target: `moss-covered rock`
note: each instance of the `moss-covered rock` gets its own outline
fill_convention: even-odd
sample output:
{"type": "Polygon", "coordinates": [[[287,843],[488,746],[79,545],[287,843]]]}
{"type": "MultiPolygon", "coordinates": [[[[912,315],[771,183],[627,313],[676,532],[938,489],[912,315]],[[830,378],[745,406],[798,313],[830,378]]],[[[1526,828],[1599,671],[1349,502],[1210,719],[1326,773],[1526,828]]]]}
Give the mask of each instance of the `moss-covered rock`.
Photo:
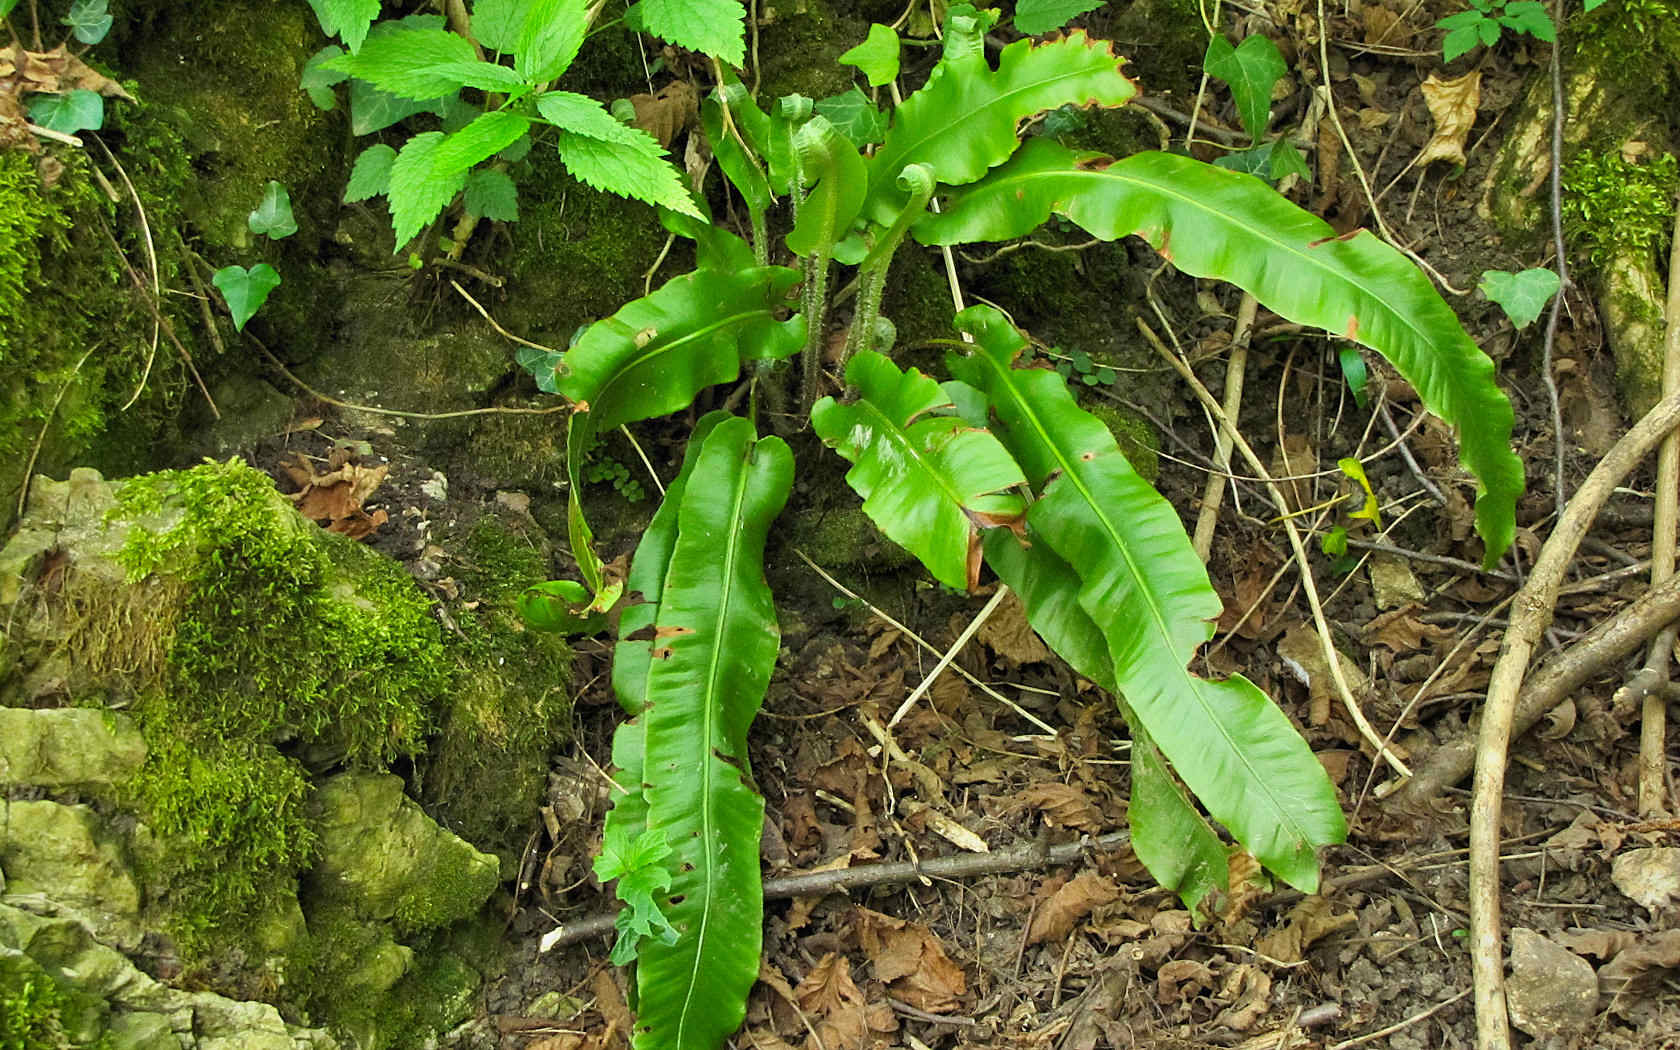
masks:
{"type": "Polygon", "coordinates": [[[0,783],[54,788],[84,786],[110,787],[130,779],[143,764],[147,753],[145,741],[132,719],[124,714],[83,709],[27,709],[0,706],[0,783]]]}
{"type": "Polygon", "coordinates": [[[0,807],[0,866],[6,873],[8,895],[35,894],[47,896],[85,918],[101,937],[121,946],[137,947],[142,936],[140,891],[120,839],[104,826],[91,807],[44,801],[14,801],[0,807]]]}

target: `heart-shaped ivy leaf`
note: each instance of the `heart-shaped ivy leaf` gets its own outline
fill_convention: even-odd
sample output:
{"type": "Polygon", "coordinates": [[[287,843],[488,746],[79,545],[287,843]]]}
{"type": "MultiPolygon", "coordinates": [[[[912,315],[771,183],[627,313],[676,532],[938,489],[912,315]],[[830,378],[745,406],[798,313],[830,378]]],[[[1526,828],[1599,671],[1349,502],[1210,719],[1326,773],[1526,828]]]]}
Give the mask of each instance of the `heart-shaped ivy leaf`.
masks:
{"type": "Polygon", "coordinates": [[[298,228],[293,214],[289,193],[279,181],[270,180],[267,184],[260,205],[248,215],[248,226],[252,233],[278,240],[297,232],[298,228]]]}
{"type": "Polygon", "coordinates": [[[248,269],[234,264],[218,270],[212,277],[213,284],[223,293],[237,330],[242,331],[244,325],[264,303],[272,291],[282,283],[279,273],[267,263],[260,263],[248,269]]]}
{"type": "Polygon", "coordinates": [[[98,130],[103,124],[103,98],[92,90],[78,89],[67,93],[39,94],[30,99],[28,110],[30,122],[48,130],[68,135],[87,130],[98,130]]]}

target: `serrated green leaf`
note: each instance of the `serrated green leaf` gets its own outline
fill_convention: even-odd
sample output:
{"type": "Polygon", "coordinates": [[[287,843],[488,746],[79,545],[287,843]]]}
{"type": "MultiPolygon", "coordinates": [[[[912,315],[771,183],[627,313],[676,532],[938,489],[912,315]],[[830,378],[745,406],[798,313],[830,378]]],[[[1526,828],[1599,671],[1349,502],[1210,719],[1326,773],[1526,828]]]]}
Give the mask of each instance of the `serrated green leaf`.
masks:
{"type": "Polygon", "coordinates": [[[74,0],[66,16],[60,22],[71,28],[74,37],[83,44],[93,45],[102,41],[109,32],[113,24],[113,17],[109,14],[107,0],[74,0]]]}
{"type": "Polygon", "coordinates": [[[1494,364],[1469,337],[1429,281],[1399,253],[1364,230],[1346,238],[1256,180],[1181,157],[1145,152],[1114,163],[1098,154],[1073,152],[1049,140],[1035,139],[983,183],[954,194],[943,215],[925,216],[914,232],[926,244],[1006,240],[1028,232],[1056,213],[1098,236],[1110,240],[1137,233],[1185,274],[1226,280],[1247,291],[1280,316],[1356,341],[1381,353],[1413,384],[1429,409],[1460,429],[1460,459],[1482,484],[1476,503],[1477,525],[1491,567],[1514,538],[1516,500],[1523,490],[1523,467],[1509,445],[1514,413],[1494,379],[1494,364]]]}
{"type": "Polygon", "coordinates": [[[615,314],[593,324],[563,357],[554,375],[556,390],[578,403],[599,433],[628,422],[680,411],[706,386],[736,379],[743,360],[787,357],[798,350],[804,339],[803,319],[776,320],[789,289],[800,279],[797,271],[782,267],[762,267],[729,272],[699,271],[675,278],[648,296],[628,303],[615,314]]]}
{"type": "Polygon", "coordinates": [[[380,0],[308,0],[324,33],[330,36],[339,36],[352,54],[360,50],[374,20],[378,17],[380,10],[380,0]]]}
{"type": "Polygon", "coordinates": [[[523,26],[525,5],[523,0],[475,0],[471,8],[470,25],[473,36],[481,46],[489,50],[506,54],[511,54],[518,40],[519,33],[523,26]]]}
{"type": "Polygon", "coordinates": [[[66,93],[35,94],[30,97],[27,109],[30,122],[47,129],[69,135],[82,131],[99,130],[103,125],[104,99],[95,91],[77,89],[66,93]]]}
{"type": "Polygon", "coordinates": [[[446,138],[442,132],[426,132],[411,137],[392,163],[387,193],[398,249],[405,245],[426,226],[434,220],[464,186],[466,170],[458,170],[450,175],[441,175],[434,170],[433,157],[446,138]]]}
{"type": "Polygon", "coordinates": [[[743,66],[745,59],[744,24],[745,8],[738,0],[641,0],[625,15],[628,22],[671,43],[718,58],[734,67],[743,66]]]}
{"type": "Polygon", "coordinates": [[[542,93],[536,99],[536,107],[541,117],[562,130],[630,148],[651,157],[664,157],[664,150],[652,136],[619,120],[606,110],[600,102],[588,96],[568,91],[555,90],[542,93]]]}
{"type": "Polygon", "coordinates": [[[810,192],[800,205],[797,221],[785,240],[795,254],[808,255],[828,250],[853,223],[863,206],[866,179],[865,166],[854,145],[839,133],[827,119],[820,116],[813,118],[797,131],[794,142],[810,192]]]}
{"type": "Polygon", "coordinates": [[[1272,89],[1277,80],[1287,73],[1288,67],[1274,43],[1263,35],[1250,35],[1234,48],[1222,35],[1216,33],[1210,39],[1204,62],[1204,71],[1226,82],[1230,88],[1242,122],[1251,139],[1259,139],[1268,124],[1272,89]]]}
{"type": "Polygon", "coordinates": [[[1015,131],[1026,117],[1067,104],[1120,106],[1136,94],[1136,86],[1121,73],[1122,63],[1107,42],[1091,40],[1081,30],[1041,45],[1022,39],[1003,48],[995,72],[986,62],[982,32],[973,18],[953,16],[947,26],[944,56],[925,85],[895,110],[890,130],[869,164],[869,201],[865,213],[871,220],[887,226],[898,215],[908,194],[895,182],[904,167],[912,163],[930,164],[939,183],[957,185],[972,182],[1009,158],[1020,144],[1015,131]]]}
{"type": "Polygon", "coordinates": [[[1544,268],[1535,268],[1516,273],[1501,271],[1488,271],[1483,274],[1479,287],[1486,297],[1500,305],[1515,327],[1520,329],[1534,322],[1560,287],[1560,278],[1555,271],[1544,268]]]}
{"type": "Polygon", "coordinates": [[[591,187],[663,207],[699,218],[703,217],[678,172],[669,161],[660,156],[652,156],[640,149],[564,130],[558,137],[557,147],[563,163],[573,176],[591,187]]]}
{"type": "Polygon", "coordinates": [[[1504,25],[1520,32],[1525,32],[1544,42],[1554,42],[1556,37],[1554,25],[1544,5],[1534,0],[1516,0],[1506,5],[1503,16],[1498,20],[1504,25]]]}
{"type": "Polygon", "coordinates": [[[500,151],[526,133],[530,126],[529,118],[510,110],[483,112],[468,125],[439,142],[431,154],[431,169],[434,177],[444,180],[464,171],[500,151]]]}
{"type": "Polygon", "coordinates": [[[1223,609],[1173,507],[1131,468],[1105,424],[1078,408],[1064,381],[1049,371],[1013,367],[1026,342],[994,308],[975,306],[958,315],[957,326],[978,341],[973,354],[950,361],[954,375],[987,394],[1000,423],[997,432],[1040,495],[1028,511],[1029,540],[1046,544],[1081,577],[1077,603],[1101,631],[1112,662],[1114,681],[1125,702],[1198,798],[1264,865],[1304,892],[1313,892],[1318,882],[1317,849],[1345,837],[1345,823],[1326,773],[1280,709],[1251,683],[1237,675],[1220,682],[1199,678],[1188,670],[1196,649],[1213,635],[1213,622],[1223,609]]]}
{"type": "Polygon", "coordinates": [[[401,27],[368,37],[357,52],[323,62],[325,68],[345,72],[382,90],[407,99],[432,99],[451,94],[474,82],[473,73],[483,67],[496,68],[477,59],[470,41],[444,29],[401,27]]]}
{"type": "Polygon", "coordinates": [[[295,220],[288,191],[279,181],[271,180],[266,185],[263,196],[257,208],[248,215],[248,227],[253,234],[279,240],[297,232],[298,227],[295,220]]]}
{"type": "Polygon", "coordinates": [[[838,61],[842,64],[855,66],[862,72],[870,85],[876,87],[884,86],[897,78],[900,66],[900,42],[896,31],[889,26],[873,23],[864,42],[860,43],[839,56],[838,61]]]}
{"type": "Polygon", "coordinates": [[[1018,31],[1029,36],[1038,36],[1065,25],[1071,19],[1102,6],[1103,0],[1019,0],[1015,8],[1014,25],[1018,31]]]}
{"type": "Polygon", "coordinates": [[[1478,17],[1474,22],[1451,29],[1444,39],[1443,46],[1443,58],[1447,63],[1467,53],[1480,43],[1481,28],[1485,21],[1478,17]]]}
{"type": "Polygon", "coordinates": [[[934,414],[956,408],[937,382],[914,369],[903,373],[883,354],[867,351],[854,355],[846,370],[847,381],[858,388],[861,398],[846,405],[826,396],[813,407],[810,420],[820,439],[853,464],[845,479],[864,500],[863,510],[884,534],[917,556],[937,580],[954,589],[970,592],[978,582],[982,529],[1020,525],[1026,503],[1015,489],[1026,484],[1020,468],[989,431],[972,427],[956,416],[934,414]]]}
{"type": "Polygon", "coordinates": [[[763,545],[770,525],[788,497],[793,475],[792,453],[778,437],[755,440],[751,422],[737,418],[719,423],[704,441],[679,511],[677,539],[659,608],[655,656],[648,673],[643,772],[648,829],[662,831],[675,854],[669,859],[673,877],[664,911],[680,936],[671,946],[644,942],[636,964],[639,998],[635,1045],[639,1049],[717,1047],[743,1020],[747,995],[758,975],[763,922],[759,846],[764,804],[747,779],[746,735],[763,699],[778,652],[779,637],[772,597],[763,575],[763,545]]]}
{"type": "Polygon", "coordinates": [[[397,156],[396,150],[389,145],[375,144],[364,149],[355,159],[344,195],[344,203],[353,203],[386,193],[389,187],[392,167],[397,156]]]}
{"type": "Polygon", "coordinates": [[[816,113],[830,122],[854,147],[859,148],[880,142],[885,134],[888,120],[872,100],[855,86],[845,92],[815,102],[816,113]]]}
{"type": "Polygon", "coordinates": [[[259,263],[249,269],[236,265],[224,267],[213,274],[212,283],[222,292],[237,330],[242,331],[245,324],[266,301],[271,292],[282,283],[279,273],[267,263],[259,263]]]}
{"type": "Polygon", "coordinates": [[[516,72],[525,82],[532,85],[547,83],[561,76],[571,65],[588,30],[588,8],[586,0],[527,0],[523,22],[513,48],[516,72]]]}
{"type": "Polygon", "coordinates": [[[513,222],[519,220],[517,186],[506,172],[491,167],[470,172],[464,190],[464,203],[469,213],[492,221],[513,222]]]}
{"type": "Polygon", "coordinates": [[[300,78],[300,88],[308,94],[313,104],[323,111],[330,111],[336,108],[338,98],[332,88],[348,78],[348,74],[341,71],[324,68],[324,63],[345,53],[339,45],[328,45],[318,51],[306,62],[300,78]]]}

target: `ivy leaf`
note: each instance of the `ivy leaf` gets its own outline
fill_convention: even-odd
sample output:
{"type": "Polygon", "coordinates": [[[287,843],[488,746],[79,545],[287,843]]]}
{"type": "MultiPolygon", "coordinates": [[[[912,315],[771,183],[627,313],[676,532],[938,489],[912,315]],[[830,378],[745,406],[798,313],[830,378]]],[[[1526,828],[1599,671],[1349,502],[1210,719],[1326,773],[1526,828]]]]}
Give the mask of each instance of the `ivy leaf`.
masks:
{"type": "Polygon", "coordinates": [[[107,0],[75,0],[66,16],[61,20],[62,24],[69,26],[77,40],[88,45],[96,44],[103,40],[113,25],[113,17],[109,14],[107,0]]]}
{"type": "Polygon", "coordinates": [[[1014,24],[1018,31],[1029,36],[1038,36],[1065,25],[1070,19],[1101,7],[1104,0],[1020,0],[1016,6],[1014,24]]]}
{"type": "Polygon", "coordinates": [[[375,144],[362,151],[355,160],[344,196],[345,204],[365,200],[388,192],[392,167],[397,155],[396,150],[389,145],[375,144]]]}
{"type": "Polygon", "coordinates": [[[1523,328],[1535,321],[1560,286],[1560,278],[1555,271],[1544,268],[1535,268],[1516,273],[1500,271],[1487,271],[1483,275],[1479,288],[1487,298],[1499,304],[1516,328],[1523,328]]]}
{"type": "Polygon", "coordinates": [[[352,79],[350,85],[350,112],[352,133],[357,136],[363,136],[390,126],[410,116],[437,108],[441,99],[417,100],[401,97],[379,89],[362,79],[352,79]]]}
{"type": "Polygon", "coordinates": [[[492,221],[513,222],[518,220],[517,188],[513,180],[506,172],[490,168],[472,171],[468,176],[464,192],[464,203],[469,213],[492,221]]]}
{"type": "Polygon", "coordinates": [[[887,120],[873,102],[858,87],[854,86],[842,94],[820,100],[815,103],[815,111],[824,117],[857,148],[881,142],[887,130],[887,120]]]}
{"type": "Polygon", "coordinates": [[[535,85],[556,79],[570,67],[587,32],[589,18],[585,0],[529,0],[525,5],[524,19],[513,47],[515,70],[525,83],[535,85]]]}
{"type": "Polygon", "coordinates": [[[323,31],[329,36],[340,36],[351,53],[359,51],[374,20],[378,17],[380,10],[380,0],[309,0],[323,31]]]}
{"type": "Polygon", "coordinates": [[[1304,178],[1310,178],[1311,174],[1299,152],[1285,139],[1280,138],[1243,150],[1239,150],[1217,158],[1212,162],[1216,166],[1253,175],[1274,183],[1292,173],[1304,178]]]}
{"type": "Polygon", "coordinates": [[[347,79],[348,75],[341,71],[324,68],[324,63],[346,53],[338,45],[329,45],[317,51],[306,63],[300,77],[300,86],[309,96],[314,105],[321,110],[330,111],[336,108],[337,98],[332,88],[347,79]]]}
{"type": "Polygon", "coordinates": [[[689,193],[680,174],[667,160],[638,149],[572,132],[562,131],[557,144],[562,161],[573,176],[593,188],[640,200],[698,218],[704,218],[689,193]]]}
{"type": "Polygon", "coordinates": [[[103,125],[104,99],[95,91],[77,89],[67,93],[40,94],[33,97],[28,106],[29,119],[32,123],[52,131],[69,134],[87,130],[97,130],[103,125]]]}
{"type": "Polygon", "coordinates": [[[278,240],[297,232],[298,228],[293,213],[288,191],[279,181],[270,180],[267,184],[261,201],[256,209],[248,214],[248,227],[252,233],[278,240]]]}
{"type": "Polygon", "coordinates": [[[282,283],[279,273],[267,263],[260,263],[248,269],[234,264],[218,270],[212,277],[212,283],[222,292],[237,330],[242,331],[244,325],[264,303],[272,291],[282,283]]]}
{"type": "Polygon", "coordinates": [[[1273,85],[1289,70],[1275,44],[1263,35],[1251,35],[1234,48],[1220,33],[1211,37],[1204,61],[1204,72],[1225,81],[1229,85],[1243,125],[1251,138],[1259,139],[1268,123],[1273,85]]]}
{"type": "Polygon", "coordinates": [[[466,173],[462,168],[449,177],[438,177],[433,166],[433,156],[446,138],[441,132],[425,132],[409,139],[393,162],[387,191],[398,248],[404,246],[424,227],[432,221],[464,186],[466,173]]]}
{"type": "Polygon", "coordinates": [[[871,86],[878,87],[888,84],[897,77],[900,66],[900,42],[897,33],[890,27],[876,23],[871,26],[865,41],[841,54],[838,61],[842,64],[855,66],[862,72],[871,86]]]}
{"type": "Polygon", "coordinates": [[[642,0],[626,11],[625,22],[674,44],[718,58],[732,66],[739,67],[745,62],[744,7],[738,0],[642,0]]]}

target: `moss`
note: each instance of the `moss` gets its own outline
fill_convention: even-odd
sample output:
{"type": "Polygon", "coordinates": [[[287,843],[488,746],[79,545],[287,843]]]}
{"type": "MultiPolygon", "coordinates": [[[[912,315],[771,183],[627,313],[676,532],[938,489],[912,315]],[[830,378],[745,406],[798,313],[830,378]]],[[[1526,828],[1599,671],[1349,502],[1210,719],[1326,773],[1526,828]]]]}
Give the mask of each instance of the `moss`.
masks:
{"type": "Polygon", "coordinates": [[[1676,158],[1668,153],[1643,163],[1630,162],[1618,153],[1582,152],[1566,166],[1563,179],[1565,231],[1572,244],[1596,268],[1602,270],[1613,256],[1625,250],[1653,257],[1662,250],[1671,231],[1675,194],[1680,187],[1676,158]]]}
{"type": "Polygon", "coordinates": [[[485,516],[456,539],[445,538],[446,548],[459,551],[452,572],[476,607],[456,613],[459,656],[478,670],[451,690],[433,749],[419,767],[420,797],[436,820],[479,848],[500,857],[504,876],[514,878],[531,820],[545,794],[550,754],[563,738],[570,711],[570,650],[562,638],[525,630],[515,604],[525,587],[551,577],[549,558],[539,537],[519,524],[485,516]]]}
{"type": "Polygon", "coordinates": [[[1680,55],[1680,9],[1670,0],[1617,0],[1592,12],[1571,18],[1569,24],[1581,57],[1626,91],[1634,93],[1648,112],[1659,113],[1670,106],[1670,101],[1680,96],[1680,65],[1675,56],[1680,55]]]}
{"type": "Polygon", "coordinates": [[[135,578],[167,566],[185,588],[175,616],[162,616],[148,628],[168,637],[164,665],[151,671],[135,708],[152,753],[129,791],[146,823],[185,848],[165,848],[161,855],[174,930],[191,950],[242,932],[259,901],[292,882],[311,857],[314,841],[303,811],[307,783],[301,763],[275,746],[321,750],[360,768],[380,767],[397,755],[418,753],[433,717],[429,705],[446,692],[449,667],[428,605],[401,570],[354,544],[316,529],[295,516],[265,475],[232,461],[132,480],[120,489],[117,513],[154,524],[135,526],[119,558],[135,578]]]}
{"type": "Polygon", "coordinates": [[[105,1029],[102,1003],[65,986],[26,955],[18,951],[0,955],[0,1050],[71,1050],[76,1047],[91,1050],[110,1050],[111,1040],[105,1029]]]}
{"type": "Polygon", "coordinates": [[[1135,0],[1110,21],[1092,19],[1093,35],[1122,42],[1116,48],[1130,57],[1129,72],[1151,94],[1179,93],[1185,97],[1193,94],[1199,79],[1208,35],[1196,0],[1135,0]]]}
{"type": "Polygon", "coordinates": [[[855,69],[838,64],[839,55],[865,40],[869,23],[861,18],[837,13],[826,0],[778,0],[760,5],[762,21],[758,58],[760,65],[760,97],[769,101],[794,93],[818,100],[849,91],[854,84],[855,69]]]}
{"type": "Polygon", "coordinates": [[[1133,412],[1102,397],[1088,397],[1082,400],[1082,407],[1102,421],[1114,435],[1122,453],[1138,474],[1153,485],[1158,480],[1160,439],[1153,426],[1133,412]]]}

